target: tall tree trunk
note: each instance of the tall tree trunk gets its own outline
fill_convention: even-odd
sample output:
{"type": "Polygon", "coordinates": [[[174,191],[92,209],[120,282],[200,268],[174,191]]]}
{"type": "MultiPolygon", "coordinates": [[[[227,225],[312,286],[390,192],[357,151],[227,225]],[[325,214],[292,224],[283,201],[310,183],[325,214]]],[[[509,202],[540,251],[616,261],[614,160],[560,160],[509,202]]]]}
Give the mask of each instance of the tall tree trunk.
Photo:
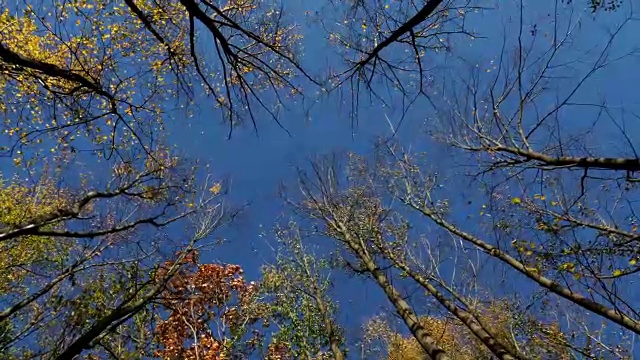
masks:
{"type": "Polygon", "coordinates": [[[450,359],[444,350],[438,346],[435,340],[420,323],[418,317],[401,295],[390,283],[384,273],[379,268],[372,259],[348,232],[345,226],[339,226],[338,230],[343,237],[344,242],[352,249],[355,254],[362,262],[373,278],[383,290],[414,337],[430,358],[434,360],[448,360],[450,359]]]}

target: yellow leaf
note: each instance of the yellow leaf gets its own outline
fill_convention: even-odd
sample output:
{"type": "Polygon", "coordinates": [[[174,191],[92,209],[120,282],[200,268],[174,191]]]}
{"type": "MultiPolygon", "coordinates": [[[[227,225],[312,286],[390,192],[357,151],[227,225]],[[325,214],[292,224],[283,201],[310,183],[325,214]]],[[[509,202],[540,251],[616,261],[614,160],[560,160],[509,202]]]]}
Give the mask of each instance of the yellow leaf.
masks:
{"type": "Polygon", "coordinates": [[[633,258],[634,259],[629,260],[629,265],[631,265],[632,266],[637,264],[637,259],[633,258]]]}
{"type": "Polygon", "coordinates": [[[576,272],[577,273],[573,273],[573,277],[577,280],[579,280],[580,279],[582,275],[581,274],[576,272]]]}
{"type": "Polygon", "coordinates": [[[623,271],[618,269],[614,271],[612,275],[613,277],[617,277],[622,275],[623,272],[621,272],[623,271]]]}
{"type": "Polygon", "coordinates": [[[575,268],[575,264],[571,263],[570,261],[559,266],[559,270],[573,271],[575,268]]]}
{"type": "Polygon", "coordinates": [[[512,204],[516,204],[516,205],[521,203],[521,199],[519,197],[515,197],[511,199],[512,204]]]}
{"type": "Polygon", "coordinates": [[[221,189],[221,185],[220,183],[216,183],[210,188],[209,189],[210,192],[215,195],[219,193],[221,189]]]}

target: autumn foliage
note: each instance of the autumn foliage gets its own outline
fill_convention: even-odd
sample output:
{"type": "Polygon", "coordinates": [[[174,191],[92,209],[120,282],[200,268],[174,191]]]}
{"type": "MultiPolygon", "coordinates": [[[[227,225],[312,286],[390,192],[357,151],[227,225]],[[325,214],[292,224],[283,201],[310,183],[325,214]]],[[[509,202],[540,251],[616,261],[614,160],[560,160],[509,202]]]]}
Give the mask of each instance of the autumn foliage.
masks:
{"type": "MultiPolygon", "coordinates": [[[[25,279],[31,271],[45,271],[46,267],[54,265],[56,260],[61,261],[65,253],[70,247],[70,243],[48,236],[26,236],[19,239],[14,239],[0,242],[0,294],[4,295],[16,291],[23,291],[25,279]]],[[[64,193],[57,189],[51,180],[44,180],[34,186],[19,183],[18,179],[0,179],[0,233],[4,230],[19,226],[30,219],[52,212],[64,207],[68,203],[64,193]]]]}
{"type": "Polygon", "coordinates": [[[372,323],[366,335],[382,341],[381,357],[388,360],[445,359],[558,360],[632,357],[640,330],[636,282],[640,267],[640,223],[636,203],[640,169],[636,135],[625,122],[637,117],[637,104],[621,93],[588,94],[617,74],[604,71],[613,64],[637,58],[638,50],[618,40],[637,20],[629,1],[608,0],[500,2],[500,11],[492,12],[469,1],[422,0],[293,2],[257,0],[128,0],[0,1],[0,175],[0,360],[36,359],[223,360],[252,358],[318,360],[356,358],[345,297],[364,307],[361,294],[336,289],[336,274],[366,280],[383,293],[405,328],[398,331],[387,323],[372,323]],[[262,258],[255,281],[245,280],[244,269],[202,251],[220,243],[212,235],[239,214],[220,199],[228,189],[209,172],[208,160],[179,147],[175,134],[191,127],[190,117],[218,115],[225,125],[224,138],[240,124],[271,117],[279,126],[281,117],[298,118],[349,105],[348,117],[355,126],[359,109],[368,97],[372,117],[385,116],[393,137],[372,125],[375,134],[384,136],[371,154],[351,154],[344,169],[331,161],[311,161],[310,172],[298,169],[298,194],[284,194],[292,216],[285,227],[275,226],[274,263],[262,258]],[[432,138],[403,145],[404,116],[423,119],[432,138]],[[308,44],[312,53],[330,54],[326,62],[303,57],[308,44]],[[477,26],[487,19],[510,26],[500,35],[498,26],[477,26]]]}
{"type": "MultiPolygon", "coordinates": [[[[531,318],[526,319],[512,310],[509,301],[491,301],[477,310],[477,315],[490,326],[495,336],[509,346],[514,353],[518,348],[522,353],[523,358],[539,360],[547,359],[564,360],[572,359],[570,351],[566,349],[567,337],[554,322],[544,323],[531,318]]],[[[462,360],[491,359],[492,355],[477,338],[470,333],[463,323],[454,318],[434,316],[422,316],[419,321],[434,337],[438,339],[439,343],[452,359],[462,360]]],[[[388,360],[417,360],[424,359],[425,353],[419,343],[411,336],[405,336],[392,330],[389,322],[382,317],[374,317],[364,325],[365,338],[370,349],[376,342],[382,346],[378,350],[383,352],[388,360]]]]}
{"type": "MultiPolygon", "coordinates": [[[[182,268],[167,284],[166,288],[161,295],[160,305],[168,315],[155,327],[155,336],[159,345],[155,355],[163,359],[204,359],[215,360],[229,359],[238,354],[250,354],[261,345],[262,334],[256,330],[248,331],[252,326],[264,320],[256,300],[257,288],[255,284],[244,279],[242,269],[237,265],[203,264],[198,263],[197,252],[193,252],[186,257],[182,268]]],[[[168,261],[158,271],[158,276],[162,277],[167,268],[176,264],[168,261]]],[[[273,347],[274,353],[279,349],[273,347]]]]}

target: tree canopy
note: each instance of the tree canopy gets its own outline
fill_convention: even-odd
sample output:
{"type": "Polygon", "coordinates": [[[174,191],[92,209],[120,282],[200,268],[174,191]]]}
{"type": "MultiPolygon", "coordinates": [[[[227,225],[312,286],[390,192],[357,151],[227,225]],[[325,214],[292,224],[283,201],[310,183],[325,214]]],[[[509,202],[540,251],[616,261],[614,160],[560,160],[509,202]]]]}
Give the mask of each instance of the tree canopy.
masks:
{"type": "Polygon", "coordinates": [[[635,287],[640,270],[639,219],[636,213],[640,165],[637,152],[639,108],[632,96],[640,51],[635,37],[640,25],[630,1],[330,0],[307,4],[260,0],[56,0],[3,1],[0,16],[0,302],[0,359],[371,359],[633,359],[639,352],[640,304],[635,287]],[[282,214],[268,213],[269,230],[251,236],[262,239],[259,251],[235,242],[229,231],[248,221],[233,189],[208,155],[179,146],[178,134],[204,118],[218,142],[233,138],[235,131],[260,133],[264,123],[295,137],[287,123],[322,114],[378,134],[366,150],[328,151],[296,164],[279,191],[282,214]],[[380,301],[370,301],[355,289],[355,282],[374,288],[380,301]],[[219,255],[229,246],[244,262],[219,255]],[[367,319],[349,316],[367,309],[367,319]]]}

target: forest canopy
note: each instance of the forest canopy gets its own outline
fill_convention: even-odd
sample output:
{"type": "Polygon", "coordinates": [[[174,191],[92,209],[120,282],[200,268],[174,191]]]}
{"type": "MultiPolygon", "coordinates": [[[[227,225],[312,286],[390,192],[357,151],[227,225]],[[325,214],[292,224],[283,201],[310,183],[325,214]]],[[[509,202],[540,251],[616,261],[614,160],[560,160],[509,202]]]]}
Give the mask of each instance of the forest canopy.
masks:
{"type": "Polygon", "coordinates": [[[0,359],[378,359],[631,359],[639,356],[640,302],[636,288],[640,266],[640,220],[635,212],[640,169],[637,95],[640,21],[631,1],[331,0],[303,3],[268,0],[22,0],[2,2],[0,17],[0,301],[0,359]],[[286,175],[266,161],[242,162],[247,153],[259,159],[274,156],[286,175]],[[222,174],[216,162],[231,164],[236,173],[222,174]],[[270,144],[266,154],[247,134],[270,144]],[[250,185],[233,186],[235,177],[248,176],[250,185]]]}

